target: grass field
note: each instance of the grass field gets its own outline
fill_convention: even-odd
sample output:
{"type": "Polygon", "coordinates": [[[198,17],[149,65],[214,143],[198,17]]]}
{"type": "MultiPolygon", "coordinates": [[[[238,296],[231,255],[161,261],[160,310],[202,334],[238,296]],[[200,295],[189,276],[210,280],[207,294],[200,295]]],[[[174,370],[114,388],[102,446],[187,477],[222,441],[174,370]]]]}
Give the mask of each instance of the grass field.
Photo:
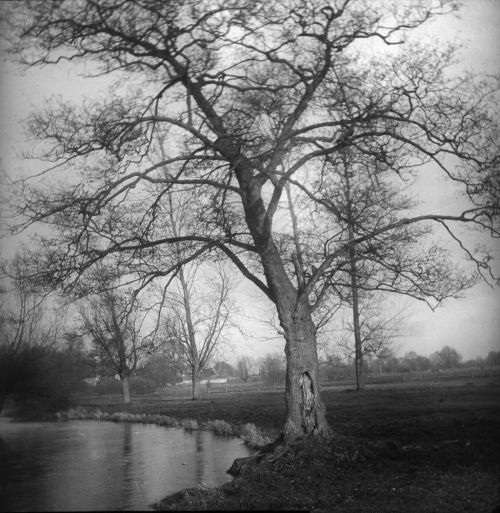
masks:
{"type": "MultiPolygon", "coordinates": [[[[500,504],[500,380],[498,376],[405,383],[370,388],[360,393],[334,387],[323,392],[330,424],[337,434],[332,441],[311,447],[300,445],[287,449],[218,490],[195,489],[169,498],[161,504],[165,509],[260,510],[298,510],[349,512],[490,512],[500,504]]],[[[164,397],[157,394],[135,398],[128,410],[132,412],[162,414],[177,418],[194,418],[200,422],[221,419],[238,426],[252,421],[268,436],[278,435],[284,416],[284,402],[281,392],[263,391],[216,395],[197,401],[164,397]]],[[[105,411],[123,410],[118,396],[108,397],[80,397],[83,406],[100,408],[105,411]]]]}

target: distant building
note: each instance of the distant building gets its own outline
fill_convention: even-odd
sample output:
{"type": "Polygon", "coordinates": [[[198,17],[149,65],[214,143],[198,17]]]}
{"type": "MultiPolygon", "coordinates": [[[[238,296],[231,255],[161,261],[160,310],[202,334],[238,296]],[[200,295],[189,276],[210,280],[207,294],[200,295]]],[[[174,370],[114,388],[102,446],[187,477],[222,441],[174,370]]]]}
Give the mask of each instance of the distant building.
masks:
{"type": "MultiPolygon", "coordinates": [[[[216,376],[213,376],[215,377],[205,378],[200,380],[200,384],[202,385],[217,384],[224,384],[228,382],[228,378],[220,378],[216,376]]],[[[183,374],[179,377],[183,380],[177,382],[176,385],[191,385],[192,383],[192,379],[191,375],[187,375],[183,374]]]]}
{"type": "Polygon", "coordinates": [[[228,382],[228,379],[226,378],[219,378],[215,377],[215,378],[204,379],[199,383],[204,384],[224,384],[228,382]]]}

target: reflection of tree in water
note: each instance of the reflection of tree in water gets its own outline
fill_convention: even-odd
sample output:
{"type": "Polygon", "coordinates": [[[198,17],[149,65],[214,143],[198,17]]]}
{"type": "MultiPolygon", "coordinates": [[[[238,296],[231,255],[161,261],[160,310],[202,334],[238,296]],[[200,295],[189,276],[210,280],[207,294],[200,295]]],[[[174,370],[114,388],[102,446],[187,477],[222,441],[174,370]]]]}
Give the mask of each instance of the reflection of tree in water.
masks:
{"type": "Polygon", "coordinates": [[[123,465],[123,479],[121,480],[123,484],[122,496],[123,498],[123,506],[129,505],[135,496],[135,491],[138,486],[136,472],[134,474],[132,453],[133,445],[133,441],[132,424],[127,423],[123,423],[123,450],[122,457],[116,462],[123,465]]]}
{"type": "Polygon", "coordinates": [[[200,430],[196,430],[196,455],[195,462],[196,466],[195,477],[197,484],[202,484],[205,480],[205,468],[204,447],[204,443],[203,432],[200,430]]]}
{"type": "Polygon", "coordinates": [[[124,458],[128,461],[130,461],[129,455],[131,454],[132,450],[132,425],[128,423],[124,423],[123,425],[124,429],[124,439],[123,454],[124,458]]]}

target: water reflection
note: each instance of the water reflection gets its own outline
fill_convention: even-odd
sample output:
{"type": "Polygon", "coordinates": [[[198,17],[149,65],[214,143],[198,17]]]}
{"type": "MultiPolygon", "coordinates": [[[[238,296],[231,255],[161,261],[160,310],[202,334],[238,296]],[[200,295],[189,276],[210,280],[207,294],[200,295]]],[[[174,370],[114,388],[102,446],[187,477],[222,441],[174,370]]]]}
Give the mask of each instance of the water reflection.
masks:
{"type": "Polygon", "coordinates": [[[201,483],[216,487],[231,478],[225,473],[235,458],[249,455],[249,450],[237,439],[224,439],[203,431],[188,432],[151,425],[86,421],[63,423],[12,423],[0,418],[0,510],[22,511],[103,510],[139,510],[168,494],[201,483]]]}

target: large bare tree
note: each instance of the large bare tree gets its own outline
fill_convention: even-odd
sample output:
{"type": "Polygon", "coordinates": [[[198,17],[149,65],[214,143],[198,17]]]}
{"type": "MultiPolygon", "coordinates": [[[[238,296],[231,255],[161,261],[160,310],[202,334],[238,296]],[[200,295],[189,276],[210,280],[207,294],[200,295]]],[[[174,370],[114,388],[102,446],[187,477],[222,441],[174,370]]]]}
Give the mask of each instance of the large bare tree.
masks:
{"type": "Polygon", "coordinates": [[[55,64],[65,61],[95,63],[87,67],[89,75],[104,74],[118,78],[108,98],[75,106],[55,100],[30,118],[30,135],[43,141],[49,167],[41,187],[25,186],[19,215],[24,215],[25,225],[41,221],[59,229],[55,238],[45,241],[38,265],[52,283],[71,287],[98,261],[112,259],[116,269],[145,286],[157,277],[175,273],[181,265],[207,254],[224,255],[275,304],[286,343],[286,416],[282,434],[286,441],[305,435],[328,435],[330,431],[320,393],[315,327],[312,316],[326,297],[335,295],[336,272],[344,267],[349,249],[406,226],[428,221],[434,224],[464,251],[465,258],[487,277],[490,256],[477,254],[462,241],[457,227],[464,224],[498,237],[498,126],[493,96],[498,84],[493,80],[453,75],[453,49],[404,42],[404,34],[453,9],[455,1],[286,0],[246,2],[241,0],[105,1],[82,0],[75,2],[30,2],[12,5],[8,16],[14,36],[12,48],[31,66],[55,64]],[[465,197],[453,210],[397,215],[349,240],[326,232],[322,245],[308,243],[321,237],[321,230],[307,238],[299,225],[326,208],[315,186],[328,171],[327,163],[349,148],[384,163],[395,175],[426,168],[446,176],[465,197]],[[157,207],[167,191],[183,189],[188,185],[199,189],[190,232],[176,238],[163,229],[166,220],[157,207]],[[294,216],[287,207],[286,191],[308,197],[308,208],[294,216]],[[48,178],[69,175],[65,187],[48,178]],[[383,46],[401,44],[398,52],[385,52],[383,46]],[[163,154],[156,149],[158,133],[163,137],[163,154]],[[182,262],[178,262],[177,244],[183,247],[182,262]],[[382,43],[374,53],[371,43],[382,43]]]}

